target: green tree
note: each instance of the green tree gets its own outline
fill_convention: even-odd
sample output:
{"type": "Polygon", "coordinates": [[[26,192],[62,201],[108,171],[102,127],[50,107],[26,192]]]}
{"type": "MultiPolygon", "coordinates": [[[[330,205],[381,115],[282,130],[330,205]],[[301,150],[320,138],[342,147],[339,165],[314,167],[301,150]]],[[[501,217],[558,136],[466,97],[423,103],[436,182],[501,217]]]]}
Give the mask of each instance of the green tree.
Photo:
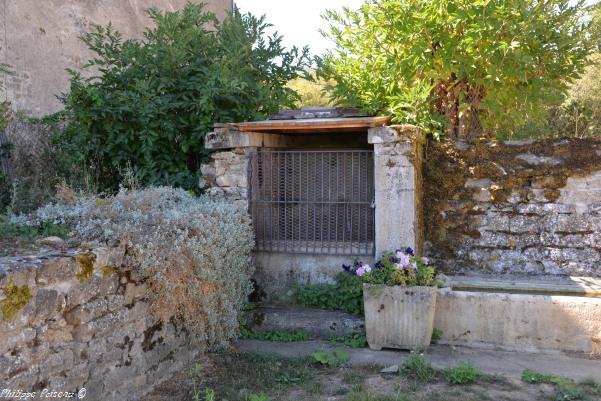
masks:
{"type": "Polygon", "coordinates": [[[318,107],[327,107],[332,106],[332,102],[327,95],[325,82],[317,78],[314,71],[310,71],[306,77],[299,77],[292,80],[288,83],[288,86],[299,94],[300,98],[295,105],[297,107],[307,106],[318,107]]]}
{"type": "Polygon", "coordinates": [[[533,116],[544,115],[543,105],[551,99],[557,99],[566,89],[568,83],[579,76],[586,65],[594,43],[587,31],[589,24],[583,19],[586,9],[582,1],[571,5],[569,0],[368,0],[358,10],[328,11],[324,17],[330,22],[330,29],[325,33],[337,46],[319,62],[321,76],[332,79],[338,84],[331,89],[334,97],[339,102],[358,106],[371,112],[393,114],[394,122],[418,124],[435,133],[445,131],[453,137],[470,137],[501,130],[512,131],[533,116]]]}
{"type": "Polygon", "coordinates": [[[308,49],[285,49],[279,35],[266,37],[265,30],[269,27],[264,18],[235,12],[222,23],[213,14],[205,11],[203,6],[188,3],[182,11],[162,12],[152,8],[148,12],[155,26],[145,32],[142,40],[125,40],[110,24],[83,35],[82,40],[95,55],[85,68],[93,77],[87,78],[72,70],[70,93],[63,96],[68,124],[66,130],[57,138],[65,153],[73,155],[72,164],[90,166],[100,190],[115,190],[122,172],[129,164],[143,184],[167,184],[191,189],[196,187],[199,165],[208,153],[204,148],[204,137],[216,122],[230,122],[261,119],[282,107],[293,105],[299,96],[285,84],[301,74],[308,63],[308,49]]]}

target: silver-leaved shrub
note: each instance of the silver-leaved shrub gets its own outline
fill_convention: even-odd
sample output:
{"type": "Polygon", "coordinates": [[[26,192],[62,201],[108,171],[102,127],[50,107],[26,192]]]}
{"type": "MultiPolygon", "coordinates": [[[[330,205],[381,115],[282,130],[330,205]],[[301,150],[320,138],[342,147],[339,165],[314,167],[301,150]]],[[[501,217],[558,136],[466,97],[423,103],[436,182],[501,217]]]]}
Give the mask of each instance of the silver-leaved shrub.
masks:
{"type": "Polygon", "coordinates": [[[77,237],[83,240],[123,246],[127,255],[125,266],[150,284],[152,311],[163,321],[178,317],[199,341],[210,346],[222,346],[237,334],[239,313],[252,288],[250,278],[254,271],[251,256],[254,240],[249,217],[243,206],[226,200],[193,196],[183,190],[166,187],[152,187],[142,190],[123,190],[113,197],[81,197],[70,203],[55,203],[44,206],[28,216],[13,216],[13,222],[34,225],[45,221],[69,224],[77,237]]]}

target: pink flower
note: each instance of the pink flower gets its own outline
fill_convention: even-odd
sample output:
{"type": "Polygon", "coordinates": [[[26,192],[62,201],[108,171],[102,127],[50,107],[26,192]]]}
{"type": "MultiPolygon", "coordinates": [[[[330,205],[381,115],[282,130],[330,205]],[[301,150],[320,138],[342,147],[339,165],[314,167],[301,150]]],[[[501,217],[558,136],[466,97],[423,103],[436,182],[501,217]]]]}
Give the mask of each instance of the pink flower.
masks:
{"type": "Polygon", "coordinates": [[[422,259],[424,264],[427,265],[429,265],[429,259],[427,257],[423,257],[422,259]]]}
{"type": "Polygon", "coordinates": [[[365,274],[365,270],[363,266],[362,266],[358,268],[355,273],[356,273],[356,275],[361,277],[362,276],[365,274]]]}

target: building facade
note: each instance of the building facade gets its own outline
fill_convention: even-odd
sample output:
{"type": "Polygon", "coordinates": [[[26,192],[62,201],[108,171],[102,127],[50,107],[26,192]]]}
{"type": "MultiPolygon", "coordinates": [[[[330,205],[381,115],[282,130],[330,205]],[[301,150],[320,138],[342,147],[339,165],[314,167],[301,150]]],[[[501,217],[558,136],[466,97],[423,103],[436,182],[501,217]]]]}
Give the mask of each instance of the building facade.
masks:
{"type": "MultiPolygon", "coordinates": [[[[139,37],[150,22],[145,10],[151,7],[172,11],[183,8],[188,0],[0,0],[0,63],[9,65],[13,74],[0,74],[0,102],[9,101],[13,109],[23,111],[34,116],[41,116],[58,111],[62,106],[57,96],[68,90],[69,76],[67,69],[81,69],[91,54],[79,38],[94,25],[105,25],[111,22],[115,28],[123,34],[125,38],[139,37]]],[[[223,18],[233,10],[233,0],[203,0],[209,10],[216,13],[219,18],[223,18]]]]}

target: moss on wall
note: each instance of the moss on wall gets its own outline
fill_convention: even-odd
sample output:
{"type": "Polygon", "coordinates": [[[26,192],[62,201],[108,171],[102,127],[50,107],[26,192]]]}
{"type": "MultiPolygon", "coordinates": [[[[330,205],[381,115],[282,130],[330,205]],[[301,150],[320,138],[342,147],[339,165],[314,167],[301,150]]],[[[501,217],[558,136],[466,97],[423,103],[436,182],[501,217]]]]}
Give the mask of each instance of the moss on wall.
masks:
{"type": "Polygon", "coordinates": [[[3,288],[3,292],[6,297],[7,298],[0,302],[0,309],[2,312],[4,320],[11,320],[19,311],[25,307],[31,298],[31,293],[29,288],[26,284],[20,287],[10,281],[7,286],[3,288]]]}
{"type": "Polygon", "coordinates": [[[96,255],[93,253],[86,253],[88,254],[83,254],[75,256],[75,258],[78,262],[80,266],[80,271],[76,275],[76,276],[80,282],[84,282],[90,280],[92,277],[96,260],[96,255]]]}

